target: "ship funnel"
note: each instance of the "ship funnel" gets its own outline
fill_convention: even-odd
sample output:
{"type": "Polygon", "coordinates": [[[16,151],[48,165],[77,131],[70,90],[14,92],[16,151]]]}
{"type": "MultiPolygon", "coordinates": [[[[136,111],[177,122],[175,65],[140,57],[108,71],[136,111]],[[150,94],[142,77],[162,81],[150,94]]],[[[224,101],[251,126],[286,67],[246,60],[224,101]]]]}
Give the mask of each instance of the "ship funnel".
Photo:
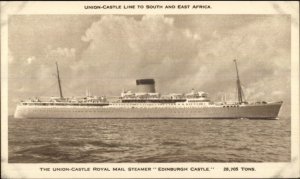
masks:
{"type": "Polygon", "coordinates": [[[155,83],[154,79],[138,79],[137,81],[136,79],[137,91],[137,92],[142,93],[155,93],[155,83]]]}

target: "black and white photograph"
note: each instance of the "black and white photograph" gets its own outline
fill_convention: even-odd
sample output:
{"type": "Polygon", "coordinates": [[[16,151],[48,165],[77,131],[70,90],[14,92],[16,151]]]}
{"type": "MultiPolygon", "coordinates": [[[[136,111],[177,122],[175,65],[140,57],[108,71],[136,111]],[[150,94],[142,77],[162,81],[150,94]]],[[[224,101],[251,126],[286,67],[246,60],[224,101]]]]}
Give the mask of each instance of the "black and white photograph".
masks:
{"type": "MultiPolygon", "coordinates": [[[[224,163],[288,163],[298,159],[292,157],[292,84],[295,79],[292,74],[292,29],[295,22],[290,14],[187,14],[183,13],[171,14],[152,13],[136,14],[126,13],[122,14],[61,14],[9,14],[5,25],[7,29],[7,48],[5,61],[7,69],[7,101],[6,116],[0,116],[7,119],[7,164],[61,164],[65,163],[84,164],[164,163],[224,163]]],[[[172,171],[183,170],[179,167],[165,167],[161,170],[172,171]]],[[[148,170],[141,167],[137,171],[148,170]]],[[[158,168],[150,168],[155,173],[158,168]]],[[[83,6],[87,9],[95,6],[83,6]]],[[[118,170],[129,170],[125,167],[118,170]]],[[[253,172],[256,168],[249,167],[253,172]]]]}

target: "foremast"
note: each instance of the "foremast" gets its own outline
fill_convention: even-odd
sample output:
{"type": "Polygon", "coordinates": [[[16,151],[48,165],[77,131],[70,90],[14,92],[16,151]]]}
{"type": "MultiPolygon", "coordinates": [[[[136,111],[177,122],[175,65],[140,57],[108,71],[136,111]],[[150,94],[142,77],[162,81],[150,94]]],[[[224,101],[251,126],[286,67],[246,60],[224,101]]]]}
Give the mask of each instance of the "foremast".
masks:
{"type": "Polygon", "coordinates": [[[62,88],[61,87],[61,83],[60,79],[58,65],[56,61],[57,76],[59,89],[60,94],[60,98],[63,99],[62,88]]]}
{"type": "Polygon", "coordinates": [[[241,104],[245,102],[243,99],[244,93],[243,95],[243,91],[242,89],[240,80],[238,70],[236,59],[234,59],[235,66],[236,70],[237,78],[237,87],[238,99],[238,103],[241,104]]]}

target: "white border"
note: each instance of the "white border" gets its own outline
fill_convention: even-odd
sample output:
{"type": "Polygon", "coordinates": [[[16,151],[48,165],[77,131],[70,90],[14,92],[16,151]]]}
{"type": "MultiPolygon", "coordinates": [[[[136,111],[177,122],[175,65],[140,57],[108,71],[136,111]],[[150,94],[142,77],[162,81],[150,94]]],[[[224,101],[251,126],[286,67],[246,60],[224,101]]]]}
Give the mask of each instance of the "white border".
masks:
{"type": "Polygon", "coordinates": [[[156,178],[185,178],[183,177],[196,178],[202,177],[209,178],[215,178],[219,177],[226,178],[233,178],[237,177],[250,178],[299,177],[299,85],[299,2],[194,2],[180,1],[172,2],[168,1],[162,2],[102,2],[98,1],[92,2],[80,2],[75,2],[1,2],[1,24],[4,23],[1,27],[1,138],[2,177],[15,178],[62,178],[66,177],[71,178],[156,178]],[[49,164],[45,163],[39,164],[11,164],[7,163],[8,149],[8,132],[7,128],[8,124],[7,118],[8,112],[7,108],[8,100],[7,98],[8,94],[8,41],[7,36],[8,28],[5,24],[9,15],[13,15],[32,14],[290,14],[292,19],[291,30],[291,92],[292,98],[291,139],[292,143],[291,148],[291,157],[292,161],[288,163],[115,163],[93,164],[95,163],[79,164],[49,164]],[[214,170],[209,172],[111,172],[41,172],[39,167],[92,167],[149,167],[147,166],[156,167],[214,167],[214,170]],[[173,9],[167,10],[156,9],[154,10],[145,10],[141,9],[129,10],[108,9],[104,10],[85,10],[83,5],[101,5],[99,4],[116,5],[136,5],[141,4],[158,5],[156,4],[164,5],[168,4],[175,5],[198,5],[210,5],[212,9],[184,10],[173,9]],[[255,167],[256,172],[224,172],[222,167],[255,167]],[[274,4],[279,8],[274,8],[274,4]]]}

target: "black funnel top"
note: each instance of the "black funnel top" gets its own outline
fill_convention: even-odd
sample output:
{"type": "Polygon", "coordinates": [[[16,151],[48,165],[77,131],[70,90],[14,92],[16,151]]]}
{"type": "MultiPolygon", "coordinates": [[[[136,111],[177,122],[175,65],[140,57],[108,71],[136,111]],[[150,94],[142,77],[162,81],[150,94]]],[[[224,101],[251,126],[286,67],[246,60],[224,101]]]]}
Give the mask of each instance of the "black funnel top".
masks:
{"type": "Polygon", "coordinates": [[[154,79],[140,79],[136,80],[136,85],[150,85],[150,84],[154,85],[155,83],[154,79]]]}

